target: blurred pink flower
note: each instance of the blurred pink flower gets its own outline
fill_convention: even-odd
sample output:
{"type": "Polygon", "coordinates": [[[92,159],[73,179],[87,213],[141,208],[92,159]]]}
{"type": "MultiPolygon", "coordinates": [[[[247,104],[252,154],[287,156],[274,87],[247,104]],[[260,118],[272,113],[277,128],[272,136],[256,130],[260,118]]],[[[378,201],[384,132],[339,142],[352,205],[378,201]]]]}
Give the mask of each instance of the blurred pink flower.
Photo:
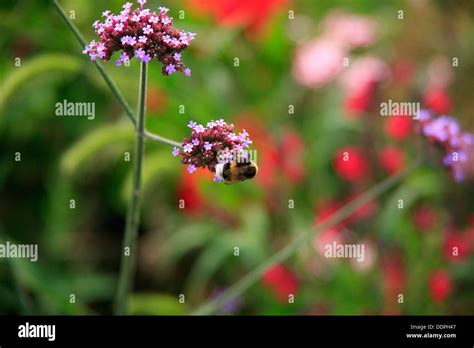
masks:
{"type": "Polygon", "coordinates": [[[317,88],[323,86],[332,81],[343,69],[344,58],[349,58],[351,49],[359,47],[364,47],[374,43],[377,38],[377,23],[369,17],[346,14],[338,11],[330,13],[323,21],[321,35],[301,46],[297,49],[293,65],[293,76],[299,83],[307,87],[317,88]]]}
{"type": "Polygon", "coordinates": [[[357,243],[364,245],[364,258],[360,261],[356,258],[352,258],[350,261],[352,267],[357,271],[362,271],[362,272],[370,270],[375,264],[377,258],[377,254],[376,245],[372,241],[368,240],[364,240],[357,243]]]}
{"type": "Polygon", "coordinates": [[[379,58],[375,56],[368,55],[356,59],[350,62],[348,69],[344,71],[341,77],[341,83],[344,89],[349,93],[353,93],[367,87],[369,85],[380,82],[390,77],[390,70],[387,64],[379,58]]]}
{"type": "Polygon", "coordinates": [[[349,117],[357,117],[370,110],[374,107],[374,99],[377,87],[379,83],[387,79],[390,75],[390,71],[388,65],[379,58],[374,56],[363,56],[352,61],[349,66],[342,74],[340,80],[342,86],[346,92],[344,103],[345,108],[349,117]]]}
{"type": "Polygon", "coordinates": [[[323,38],[318,38],[303,45],[297,49],[292,70],[294,78],[301,84],[307,87],[320,87],[334,80],[341,71],[343,67],[343,59],[347,54],[347,50],[336,42],[323,38]]]}
{"type": "Polygon", "coordinates": [[[445,89],[449,86],[453,79],[453,73],[452,66],[449,61],[447,57],[443,56],[438,56],[433,59],[429,63],[427,71],[428,77],[428,85],[433,89],[445,89]]]}
{"type": "Polygon", "coordinates": [[[325,32],[329,38],[347,46],[350,48],[366,47],[374,43],[377,38],[378,27],[376,22],[371,18],[364,16],[352,15],[340,12],[334,12],[329,14],[324,21],[325,32]]]}
{"type": "MultiPolygon", "coordinates": [[[[334,243],[339,244],[343,243],[343,239],[341,235],[339,230],[333,227],[325,230],[316,235],[313,241],[313,248],[322,256],[320,257],[325,257],[325,249],[327,245],[331,245],[334,243]]],[[[332,259],[327,259],[330,260],[332,259]]]]}

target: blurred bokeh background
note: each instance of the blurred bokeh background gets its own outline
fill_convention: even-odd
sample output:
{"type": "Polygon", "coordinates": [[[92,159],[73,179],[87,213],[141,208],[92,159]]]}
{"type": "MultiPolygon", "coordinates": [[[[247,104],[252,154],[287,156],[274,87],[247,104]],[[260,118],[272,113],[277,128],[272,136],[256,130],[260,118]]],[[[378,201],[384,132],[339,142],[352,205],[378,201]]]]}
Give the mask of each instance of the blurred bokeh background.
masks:
{"type": "MultiPolygon", "coordinates": [[[[188,136],[188,121],[204,123],[219,117],[250,133],[260,169],[257,179],[229,186],[212,182],[212,174],[203,170],[189,175],[167,145],[147,141],[144,169],[142,220],[140,228],[138,266],[129,310],[131,314],[187,314],[223,291],[278,250],[372,186],[410,165],[418,155],[423,142],[416,134],[414,121],[407,117],[380,118],[379,102],[391,100],[417,102],[437,113],[455,116],[466,131],[473,131],[474,9],[473,1],[445,1],[213,0],[148,1],[148,8],[169,7],[176,27],[198,34],[189,49],[182,53],[184,62],[192,68],[193,76],[162,76],[160,63],[150,63],[146,127],[151,131],[178,141],[188,136]],[[184,304],[178,302],[179,293],[187,296],[184,304]],[[344,153],[350,154],[351,161],[342,161],[344,153]]],[[[0,3],[0,84],[0,236],[3,241],[39,244],[39,260],[0,259],[0,314],[111,314],[119,265],[125,212],[131,184],[131,161],[126,160],[127,151],[132,153],[134,137],[131,123],[70,31],[49,1],[5,0],[0,3]],[[55,116],[56,102],[95,102],[96,118],[55,116]]],[[[474,193],[472,182],[456,183],[441,165],[437,149],[427,146],[431,164],[419,168],[388,193],[376,198],[340,224],[317,235],[314,240],[283,263],[270,268],[253,286],[218,312],[228,314],[468,314],[474,313],[474,193]],[[323,246],[333,241],[365,244],[366,261],[325,259],[323,246]],[[288,303],[288,295],[295,294],[295,303],[288,303]]],[[[119,13],[123,1],[62,0],[61,5],[88,41],[96,38],[91,25],[106,8],[119,13]]],[[[134,109],[137,99],[139,64],[116,68],[112,60],[104,66],[134,109]]]]}

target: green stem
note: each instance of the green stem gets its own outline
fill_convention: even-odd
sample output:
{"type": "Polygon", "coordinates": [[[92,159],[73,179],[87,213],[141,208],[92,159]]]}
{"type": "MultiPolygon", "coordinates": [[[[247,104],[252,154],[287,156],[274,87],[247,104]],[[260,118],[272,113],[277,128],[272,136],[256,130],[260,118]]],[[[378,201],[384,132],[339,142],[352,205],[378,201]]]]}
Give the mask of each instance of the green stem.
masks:
{"type": "MultiPolygon", "coordinates": [[[[97,60],[93,62],[106,82],[113,94],[124,109],[128,117],[132,123],[136,126],[135,116],[130,106],[121,93],[109,75],[104,68],[100,61],[97,60]]],[[[86,41],[72,21],[70,20],[65,12],[57,0],[52,0],[53,4],[57,10],[68,26],[75,35],[82,47],[86,46],[86,41]]],[[[180,143],[152,133],[150,132],[146,132],[145,135],[149,139],[171,145],[180,147],[182,146],[180,143]]]]}
{"type": "Polygon", "coordinates": [[[128,296],[132,286],[136,262],[137,250],[137,239],[140,216],[141,184],[142,170],[144,151],[144,131],[146,100],[147,74],[147,64],[141,63],[138,107],[136,129],[136,136],[134,165],[133,172],[133,184],[131,200],[127,214],[121,259],[121,266],[114,313],[119,315],[126,314],[128,296]]]}
{"type": "Polygon", "coordinates": [[[196,315],[208,315],[214,313],[224,304],[230,301],[245,291],[252,285],[259,280],[268,267],[284,261],[302,247],[307,245],[313,239],[315,234],[325,230],[337,224],[348,217],[357,209],[388,190],[403,178],[413,171],[421,163],[417,162],[405,171],[396,176],[391,176],[344,206],[333,215],[316,226],[313,230],[303,233],[282,249],[270,257],[229,288],[219,297],[208,302],[200,307],[191,314],[196,315]]]}

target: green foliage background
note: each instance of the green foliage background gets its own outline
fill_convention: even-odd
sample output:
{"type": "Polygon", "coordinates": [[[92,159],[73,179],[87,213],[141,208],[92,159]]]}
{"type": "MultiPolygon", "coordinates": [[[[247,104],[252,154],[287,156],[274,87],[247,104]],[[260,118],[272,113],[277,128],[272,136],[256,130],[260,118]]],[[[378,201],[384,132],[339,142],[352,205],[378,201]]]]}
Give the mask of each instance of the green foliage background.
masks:
{"type": "MultiPolygon", "coordinates": [[[[166,96],[162,108],[147,112],[147,129],[178,141],[187,136],[187,121],[205,122],[221,117],[231,122],[248,113],[262,122],[268,133],[278,139],[286,128],[295,130],[304,141],[305,178],[296,184],[281,179],[277,192],[270,194],[255,181],[233,186],[217,185],[210,180],[199,180],[199,192],[215,209],[198,215],[187,215],[177,208],[176,190],[184,170],[167,145],[147,141],[144,175],[144,196],[137,275],[129,312],[133,314],[187,314],[211,297],[215,290],[229,287],[297,235],[311,228],[317,204],[327,198],[343,199],[349,191],[348,185],[336,177],[331,163],[335,151],[344,145],[361,143],[367,124],[362,120],[348,122],[342,111],[342,92],[336,87],[310,91],[296,84],[290,75],[295,43],[288,38],[286,12],[282,11],[272,21],[268,35],[262,40],[251,40],[238,28],[222,28],[210,19],[189,16],[175,22],[176,26],[199,34],[192,47],[182,55],[184,60],[193,70],[192,79],[179,75],[163,78],[159,64],[150,64],[149,87],[166,96]],[[186,294],[186,304],[178,304],[178,294],[186,294]],[[240,246],[240,257],[233,257],[233,246],[240,246]],[[295,115],[287,115],[290,103],[296,107],[295,115]],[[296,202],[294,210],[288,210],[288,198],[296,202]],[[234,57],[240,57],[240,67],[233,67],[234,57]],[[179,113],[179,105],[186,105],[185,115],[179,113]],[[274,209],[268,209],[267,199],[273,200],[274,209]]],[[[126,203],[130,185],[131,165],[123,159],[124,152],[132,151],[134,136],[132,126],[76,40],[48,1],[8,0],[0,3],[0,62],[0,234],[3,240],[39,244],[40,256],[38,263],[14,259],[0,260],[0,314],[110,314],[117,277],[126,203]],[[96,102],[96,119],[56,117],[54,105],[63,100],[96,102]],[[21,57],[21,68],[15,67],[15,57],[21,57]],[[21,153],[21,162],[14,162],[16,152],[21,153]],[[70,304],[70,293],[76,296],[76,304],[70,304]],[[70,209],[70,200],[75,199],[76,209],[70,209]]],[[[402,314],[472,314],[474,307],[474,257],[459,263],[449,263],[442,257],[442,233],[448,224],[466,226],[474,205],[472,184],[455,185],[438,165],[422,167],[380,200],[376,217],[354,227],[354,239],[375,238],[379,258],[389,249],[402,253],[408,277],[402,314]],[[443,304],[434,304],[428,296],[427,277],[437,267],[448,268],[454,279],[454,294],[443,304]],[[410,220],[411,207],[426,201],[436,210],[438,220],[430,233],[420,234],[410,220]],[[406,202],[403,211],[395,208],[399,198],[406,202]]],[[[317,25],[330,10],[337,8],[374,17],[383,25],[380,43],[370,50],[391,62],[402,55],[416,62],[415,87],[422,88],[425,71],[421,68],[436,53],[459,57],[460,63],[452,89],[455,115],[467,130],[473,131],[472,77],[474,72],[474,7],[471,1],[429,1],[429,13],[420,13],[405,1],[306,1],[293,1],[291,8],[312,20],[312,37],[318,33],[317,25]],[[394,15],[400,8],[406,12],[407,21],[396,21],[394,15]]],[[[370,271],[360,273],[344,261],[325,265],[322,277],[313,275],[310,264],[321,261],[309,245],[289,259],[287,265],[296,272],[300,285],[295,305],[281,304],[259,282],[242,295],[244,305],[240,314],[304,314],[308,313],[353,314],[384,313],[383,268],[380,259],[370,271]]],[[[119,11],[122,1],[86,1],[62,0],[66,12],[75,10],[74,22],[89,41],[93,38],[91,23],[106,9],[119,11]]],[[[112,61],[104,65],[131,105],[136,105],[139,65],[134,61],[129,68],[116,68],[112,61]]],[[[164,1],[159,4],[170,8],[173,16],[184,6],[181,2],[164,1]]],[[[411,161],[416,157],[415,143],[400,144],[411,161]]],[[[393,91],[399,98],[416,95],[415,91],[393,91]]],[[[381,134],[378,144],[391,143],[381,134]]],[[[381,180],[386,176],[381,172],[374,175],[381,180]]],[[[151,7],[158,5],[157,1],[149,0],[151,7]]],[[[360,189],[368,189],[375,181],[360,189]]]]}

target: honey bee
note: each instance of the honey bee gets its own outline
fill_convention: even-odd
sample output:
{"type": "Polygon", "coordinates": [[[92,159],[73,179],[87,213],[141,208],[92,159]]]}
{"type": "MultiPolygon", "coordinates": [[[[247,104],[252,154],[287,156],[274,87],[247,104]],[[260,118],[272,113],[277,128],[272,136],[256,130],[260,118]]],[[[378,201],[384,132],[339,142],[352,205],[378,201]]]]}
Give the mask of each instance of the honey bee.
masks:
{"type": "Polygon", "coordinates": [[[255,162],[248,160],[246,161],[242,161],[222,163],[217,164],[215,170],[216,175],[223,180],[225,184],[231,184],[243,181],[254,178],[258,171],[258,167],[255,162]]]}

